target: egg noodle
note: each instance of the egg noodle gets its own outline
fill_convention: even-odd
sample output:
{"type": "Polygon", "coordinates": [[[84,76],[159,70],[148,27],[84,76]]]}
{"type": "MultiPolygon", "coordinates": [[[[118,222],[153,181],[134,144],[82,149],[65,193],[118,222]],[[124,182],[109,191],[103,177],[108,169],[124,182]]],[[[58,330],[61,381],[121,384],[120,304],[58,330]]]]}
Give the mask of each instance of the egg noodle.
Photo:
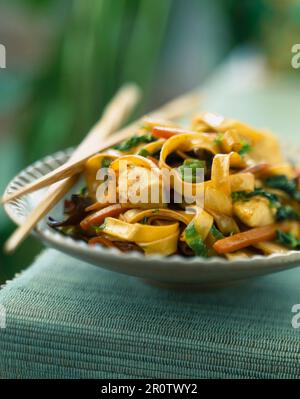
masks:
{"type": "Polygon", "coordinates": [[[66,221],[49,220],[49,224],[63,233],[86,241],[92,245],[99,244],[110,248],[114,247],[124,251],[139,251],[146,255],[157,254],[168,256],[176,253],[185,256],[224,256],[231,260],[237,257],[250,257],[256,254],[268,254],[300,249],[300,210],[299,169],[284,159],[277,138],[269,132],[255,129],[239,121],[206,112],[195,116],[188,128],[179,127],[172,122],[146,118],[140,127],[129,139],[90,158],[86,163],[84,172],[86,187],[65,202],[66,221]]]}

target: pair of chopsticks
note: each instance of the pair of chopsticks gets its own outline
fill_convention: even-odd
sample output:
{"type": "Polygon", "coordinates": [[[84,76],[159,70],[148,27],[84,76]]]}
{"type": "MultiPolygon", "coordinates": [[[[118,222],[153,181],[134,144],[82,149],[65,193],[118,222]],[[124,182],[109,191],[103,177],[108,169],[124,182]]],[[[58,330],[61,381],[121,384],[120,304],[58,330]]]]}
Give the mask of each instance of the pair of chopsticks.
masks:
{"type": "Polygon", "coordinates": [[[30,233],[36,225],[56,204],[70,189],[76,183],[85,161],[87,159],[101,148],[106,137],[118,129],[127,117],[137,103],[140,97],[140,91],[136,85],[128,84],[119,90],[113,99],[105,109],[101,118],[91,130],[73,153],[67,162],[61,167],[19,190],[12,195],[5,195],[1,203],[5,203],[17,197],[36,190],[54,183],[43,197],[37,207],[32,211],[23,224],[19,226],[7,241],[4,246],[5,252],[10,253],[14,251],[18,246],[30,233]]]}
{"type": "MultiPolygon", "coordinates": [[[[2,199],[2,204],[9,202],[16,198],[47,186],[52,185],[35,209],[31,213],[22,225],[18,227],[5,244],[4,249],[9,253],[14,251],[18,246],[30,233],[37,224],[57,203],[70,189],[76,182],[88,158],[95,154],[108,148],[130,137],[141,124],[142,118],[112,136],[107,138],[111,133],[117,130],[139,99],[140,93],[138,88],[134,85],[130,84],[121,89],[106,108],[100,121],[95,125],[75,151],[67,162],[60,167],[18,190],[13,193],[6,193],[2,199]]],[[[152,112],[147,116],[168,119],[176,119],[197,108],[199,104],[199,95],[198,91],[192,91],[166,104],[160,108],[152,112]]]]}

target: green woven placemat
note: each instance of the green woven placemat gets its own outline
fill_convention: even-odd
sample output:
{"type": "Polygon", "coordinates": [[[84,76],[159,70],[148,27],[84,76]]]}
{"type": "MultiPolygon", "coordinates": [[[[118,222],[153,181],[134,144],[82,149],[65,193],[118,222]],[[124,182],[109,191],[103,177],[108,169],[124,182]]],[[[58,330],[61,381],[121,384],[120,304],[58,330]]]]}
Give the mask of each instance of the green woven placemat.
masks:
{"type": "Polygon", "coordinates": [[[53,250],[46,250],[27,271],[5,286],[0,292],[0,304],[5,306],[7,313],[7,329],[0,329],[0,378],[112,378],[215,377],[229,378],[234,377],[281,377],[300,378],[300,330],[294,329],[291,324],[293,304],[300,302],[300,268],[257,279],[226,289],[202,292],[182,292],[156,288],[134,278],[109,272],[77,260],[53,250]]]}

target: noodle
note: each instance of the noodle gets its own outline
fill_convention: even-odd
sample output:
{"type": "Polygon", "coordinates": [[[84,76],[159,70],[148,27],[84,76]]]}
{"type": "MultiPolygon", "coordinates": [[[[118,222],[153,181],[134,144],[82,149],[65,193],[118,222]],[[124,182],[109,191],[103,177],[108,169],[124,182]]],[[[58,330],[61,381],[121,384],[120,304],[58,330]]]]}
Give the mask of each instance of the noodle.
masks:
{"type": "MultiPolygon", "coordinates": [[[[90,158],[86,164],[84,174],[86,182],[86,190],[76,196],[77,205],[81,198],[88,206],[80,208],[80,214],[69,215],[65,222],[49,221],[53,227],[80,239],[84,239],[92,245],[98,244],[108,247],[122,247],[121,243],[127,244],[128,251],[137,249],[146,255],[157,254],[168,256],[174,254],[201,256],[221,256],[232,259],[260,254],[268,255],[277,252],[283,253],[291,249],[300,249],[300,213],[299,170],[283,159],[277,138],[268,132],[257,130],[243,123],[210,113],[203,113],[195,116],[189,129],[182,129],[171,122],[148,119],[126,142],[90,158]],[[98,181],[98,171],[101,167],[114,174],[116,186],[112,197],[98,198],[98,188],[101,183],[106,183],[109,191],[110,174],[98,181]]],[[[73,206],[75,214],[79,206],[73,206]]]]}

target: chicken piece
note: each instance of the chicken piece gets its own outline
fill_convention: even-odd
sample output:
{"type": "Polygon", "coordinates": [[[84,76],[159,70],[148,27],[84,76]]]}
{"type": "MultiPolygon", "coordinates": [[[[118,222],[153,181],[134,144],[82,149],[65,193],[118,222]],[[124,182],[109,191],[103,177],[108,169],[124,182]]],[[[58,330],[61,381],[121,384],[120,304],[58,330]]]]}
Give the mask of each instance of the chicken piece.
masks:
{"type": "Polygon", "coordinates": [[[250,227],[258,227],[268,225],[274,223],[275,218],[274,215],[276,210],[271,208],[269,202],[266,198],[260,197],[254,197],[247,201],[238,201],[233,204],[233,211],[236,216],[245,224],[250,227]]]}

